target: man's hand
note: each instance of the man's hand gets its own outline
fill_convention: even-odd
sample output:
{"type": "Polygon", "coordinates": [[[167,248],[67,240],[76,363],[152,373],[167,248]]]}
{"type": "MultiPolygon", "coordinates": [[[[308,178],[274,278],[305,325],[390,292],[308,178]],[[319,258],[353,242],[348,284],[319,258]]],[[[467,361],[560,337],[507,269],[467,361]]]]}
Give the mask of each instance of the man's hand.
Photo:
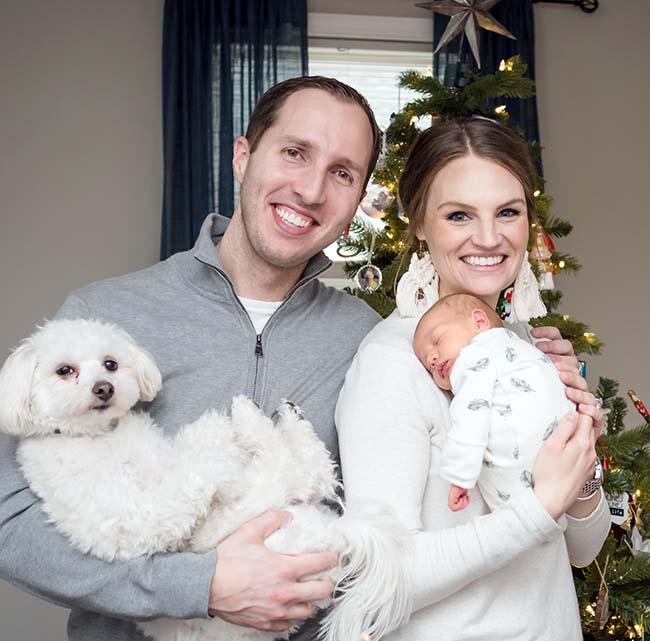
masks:
{"type": "Polygon", "coordinates": [[[311,603],[331,596],[334,586],[332,580],[302,580],[333,567],[338,559],[330,552],[312,553],[294,556],[273,552],[264,545],[264,541],[275,531],[288,525],[291,520],[291,513],[271,510],[244,524],[217,546],[217,563],[211,586],[209,605],[209,613],[232,623],[265,631],[284,631],[296,622],[312,617],[316,608],[311,603]]]}

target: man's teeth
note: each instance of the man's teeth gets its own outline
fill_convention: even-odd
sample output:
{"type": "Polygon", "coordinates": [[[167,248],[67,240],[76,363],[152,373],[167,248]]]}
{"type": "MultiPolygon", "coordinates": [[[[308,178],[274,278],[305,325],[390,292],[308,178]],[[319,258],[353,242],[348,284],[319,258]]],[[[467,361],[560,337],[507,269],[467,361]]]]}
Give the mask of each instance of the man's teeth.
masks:
{"type": "Polygon", "coordinates": [[[288,223],[298,227],[305,228],[311,225],[313,221],[302,217],[297,215],[292,212],[282,208],[276,206],[276,211],[279,217],[284,221],[288,223]]]}
{"type": "Polygon", "coordinates": [[[501,255],[497,256],[466,256],[461,259],[468,264],[473,265],[479,265],[483,266],[500,264],[504,260],[505,256],[501,255]]]}

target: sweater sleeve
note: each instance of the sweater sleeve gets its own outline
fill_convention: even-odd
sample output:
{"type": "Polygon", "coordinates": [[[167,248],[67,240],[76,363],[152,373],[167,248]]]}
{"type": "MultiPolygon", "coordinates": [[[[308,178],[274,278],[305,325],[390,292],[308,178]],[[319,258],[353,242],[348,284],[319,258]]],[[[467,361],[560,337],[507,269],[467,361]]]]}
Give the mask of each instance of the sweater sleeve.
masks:
{"type": "Polygon", "coordinates": [[[600,493],[601,497],[596,509],[587,517],[579,518],[566,514],[567,526],[565,536],[570,562],[574,567],[584,567],[590,564],[598,555],[611,528],[611,517],[608,504],[603,491],[601,487],[600,493]]]}
{"type": "Polygon", "coordinates": [[[442,415],[439,405],[447,402],[442,393],[437,393],[425,372],[422,385],[415,381],[421,367],[414,354],[391,346],[371,342],[362,346],[347,375],[337,406],[337,427],[339,434],[342,471],[347,502],[351,507],[369,499],[389,504],[403,524],[412,532],[414,553],[411,559],[415,610],[440,601],[473,581],[505,566],[523,552],[558,536],[563,530],[546,512],[530,489],[524,488],[508,502],[506,507],[454,527],[423,530],[422,505],[430,474],[439,474],[431,468],[431,436],[443,427],[430,418],[442,415]]]}
{"type": "MultiPolygon", "coordinates": [[[[162,617],[188,618],[207,617],[209,592],[216,561],[216,551],[203,554],[184,553],[160,554],[123,561],[107,562],[79,552],[49,523],[37,497],[31,491],[16,461],[16,440],[3,434],[0,438],[0,576],[21,589],[59,605],[83,609],[118,618],[140,620],[162,617]]],[[[69,298],[57,314],[57,318],[91,317],[90,311],[82,300],[73,296],[69,298]]]]}

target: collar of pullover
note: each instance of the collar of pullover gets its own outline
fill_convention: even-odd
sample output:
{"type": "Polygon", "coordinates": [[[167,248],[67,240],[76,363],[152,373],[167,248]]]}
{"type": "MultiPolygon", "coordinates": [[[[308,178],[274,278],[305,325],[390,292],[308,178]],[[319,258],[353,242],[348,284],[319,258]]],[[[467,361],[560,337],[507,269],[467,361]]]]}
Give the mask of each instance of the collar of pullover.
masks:
{"type": "MultiPolygon", "coordinates": [[[[206,270],[206,266],[210,267],[217,271],[232,285],[224,270],[216,247],[220,241],[231,219],[215,213],[207,216],[203,223],[196,242],[192,250],[174,255],[173,259],[181,260],[185,263],[182,271],[199,287],[210,290],[214,288],[213,281],[214,270],[206,270]]],[[[332,264],[325,254],[321,251],[309,260],[299,280],[290,291],[288,296],[298,287],[320,274],[332,264]]]]}

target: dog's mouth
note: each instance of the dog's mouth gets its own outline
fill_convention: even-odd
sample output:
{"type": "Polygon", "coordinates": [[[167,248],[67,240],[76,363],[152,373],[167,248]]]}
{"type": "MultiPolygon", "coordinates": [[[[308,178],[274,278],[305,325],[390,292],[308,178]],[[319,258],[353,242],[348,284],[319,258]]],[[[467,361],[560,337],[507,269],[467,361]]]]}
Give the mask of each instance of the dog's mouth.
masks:
{"type": "Polygon", "coordinates": [[[112,406],[108,403],[101,403],[93,407],[90,409],[102,412],[112,406]]]}

